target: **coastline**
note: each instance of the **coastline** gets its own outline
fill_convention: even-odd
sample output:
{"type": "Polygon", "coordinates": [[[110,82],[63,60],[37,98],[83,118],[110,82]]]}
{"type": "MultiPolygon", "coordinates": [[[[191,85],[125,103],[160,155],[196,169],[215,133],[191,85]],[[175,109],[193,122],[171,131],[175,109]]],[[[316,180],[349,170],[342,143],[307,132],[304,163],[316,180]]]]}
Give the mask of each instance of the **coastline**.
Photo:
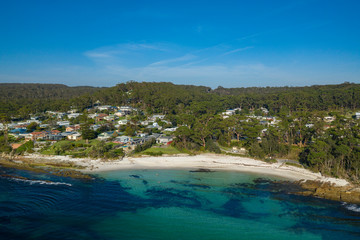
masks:
{"type": "Polygon", "coordinates": [[[322,182],[327,182],[336,186],[339,187],[350,185],[350,183],[344,179],[340,179],[322,176],[320,173],[315,173],[303,168],[287,165],[283,163],[268,163],[250,158],[230,156],[218,154],[202,154],[193,156],[185,155],[158,156],[154,157],[149,156],[131,157],[126,157],[121,160],[111,160],[105,161],[101,159],[77,158],[72,158],[68,156],[51,156],[33,154],[26,156],[24,158],[49,160],[58,161],[69,161],[86,168],[81,171],[84,173],[94,173],[106,171],[141,169],[185,169],[189,170],[204,169],[208,169],[214,171],[232,171],[253,173],[276,176],[284,178],[293,181],[308,180],[322,182]]]}

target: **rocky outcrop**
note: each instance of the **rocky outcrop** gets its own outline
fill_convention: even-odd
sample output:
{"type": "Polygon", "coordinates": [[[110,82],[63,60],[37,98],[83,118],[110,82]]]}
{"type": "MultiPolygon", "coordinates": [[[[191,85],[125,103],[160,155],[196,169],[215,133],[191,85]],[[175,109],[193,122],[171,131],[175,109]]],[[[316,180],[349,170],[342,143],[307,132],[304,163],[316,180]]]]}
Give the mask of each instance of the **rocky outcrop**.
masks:
{"type": "Polygon", "coordinates": [[[328,182],[324,182],[308,180],[306,181],[298,181],[293,183],[300,186],[302,190],[293,192],[291,193],[306,196],[311,196],[318,197],[335,201],[339,201],[351,203],[360,204],[360,190],[351,185],[341,186],[336,186],[328,182]]]}
{"type": "Polygon", "coordinates": [[[58,176],[65,177],[88,180],[93,179],[92,176],[81,172],[76,169],[72,169],[69,167],[73,166],[66,163],[58,163],[56,164],[52,162],[37,162],[33,160],[29,159],[15,158],[4,157],[0,157],[0,167],[17,169],[30,171],[38,173],[45,173],[58,176]]]}

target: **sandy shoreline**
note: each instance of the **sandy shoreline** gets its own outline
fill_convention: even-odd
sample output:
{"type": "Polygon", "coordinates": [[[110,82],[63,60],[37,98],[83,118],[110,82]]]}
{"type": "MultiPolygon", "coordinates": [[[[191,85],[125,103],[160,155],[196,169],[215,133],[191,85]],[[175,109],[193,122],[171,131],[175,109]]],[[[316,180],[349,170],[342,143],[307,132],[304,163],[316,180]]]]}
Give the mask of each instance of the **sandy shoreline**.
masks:
{"type": "Polygon", "coordinates": [[[70,161],[86,167],[86,169],[82,171],[89,173],[93,173],[105,171],[121,170],[140,169],[197,169],[201,168],[213,170],[234,171],[254,173],[277,176],[292,180],[315,180],[333,183],[338,186],[344,186],[349,183],[343,179],[330,178],[322,176],[320,173],[314,173],[305,169],[280,163],[274,163],[272,164],[250,158],[211,154],[204,154],[193,156],[181,155],[177,156],[143,157],[127,157],[122,160],[106,161],[99,159],[77,158],[72,158],[68,156],[48,156],[32,154],[26,158],[53,160],[56,161],[70,161]]]}

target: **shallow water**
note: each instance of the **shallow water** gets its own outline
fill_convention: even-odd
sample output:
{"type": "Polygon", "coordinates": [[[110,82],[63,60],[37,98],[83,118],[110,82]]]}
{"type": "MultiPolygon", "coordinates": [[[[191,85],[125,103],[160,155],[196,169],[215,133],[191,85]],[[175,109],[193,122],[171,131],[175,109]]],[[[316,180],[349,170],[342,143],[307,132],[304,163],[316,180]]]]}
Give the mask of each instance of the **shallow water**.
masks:
{"type": "Polygon", "coordinates": [[[269,180],[278,178],[234,172],[191,172],[184,170],[146,170],[105,172],[97,175],[94,180],[86,181],[36,174],[18,170],[0,169],[3,173],[16,176],[26,176],[27,180],[7,176],[0,178],[0,239],[218,239],[360,239],[360,210],[359,206],[300,196],[289,195],[275,189],[269,180]]]}

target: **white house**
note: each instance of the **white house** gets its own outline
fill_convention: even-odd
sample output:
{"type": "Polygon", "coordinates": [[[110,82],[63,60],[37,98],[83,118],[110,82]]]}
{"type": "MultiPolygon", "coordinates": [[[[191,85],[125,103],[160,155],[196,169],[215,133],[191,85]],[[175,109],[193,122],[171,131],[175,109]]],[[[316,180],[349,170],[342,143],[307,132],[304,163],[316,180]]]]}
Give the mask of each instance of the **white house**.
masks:
{"type": "Polygon", "coordinates": [[[230,109],[227,110],[221,114],[225,115],[230,116],[234,115],[236,110],[230,109]]]}
{"type": "Polygon", "coordinates": [[[169,144],[173,141],[174,137],[172,136],[165,136],[163,135],[157,138],[157,143],[164,144],[169,144]]]}
{"type": "Polygon", "coordinates": [[[356,119],[360,119],[360,112],[356,112],[355,115],[356,119]]]}
{"type": "Polygon", "coordinates": [[[162,131],[175,132],[177,129],[177,127],[172,127],[174,128],[167,128],[162,131]]]}
{"type": "Polygon", "coordinates": [[[133,138],[128,136],[119,136],[115,138],[114,142],[122,143],[126,144],[127,143],[131,143],[133,142],[133,138]]]}
{"type": "Polygon", "coordinates": [[[68,121],[59,121],[58,120],[57,125],[62,126],[69,126],[70,124],[70,122],[68,121]]]}
{"type": "Polygon", "coordinates": [[[97,106],[96,108],[101,111],[106,110],[112,109],[111,108],[111,106],[109,105],[103,105],[101,106],[97,106]]]}
{"type": "Polygon", "coordinates": [[[80,140],[81,138],[81,134],[77,132],[75,132],[71,134],[66,137],[70,140],[80,140]]]}
{"type": "Polygon", "coordinates": [[[121,119],[123,120],[119,120],[118,123],[120,125],[125,125],[130,121],[126,119],[121,119]]]}
{"type": "Polygon", "coordinates": [[[326,116],[325,118],[324,116],[324,121],[330,123],[328,122],[333,122],[335,119],[335,117],[330,116],[326,116]]]}
{"type": "Polygon", "coordinates": [[[82,114],[78,113],[70,113],[72,114],[68,114],[68,117],[69,119],[76,118],[82,114]]]}
{"type": "Polygon", "coordinates": [[[114,132],[104,132],[100,134],[99,134],[97,138],[100,140],[105,140],[111,138],[113,136],[114,132]]]}

